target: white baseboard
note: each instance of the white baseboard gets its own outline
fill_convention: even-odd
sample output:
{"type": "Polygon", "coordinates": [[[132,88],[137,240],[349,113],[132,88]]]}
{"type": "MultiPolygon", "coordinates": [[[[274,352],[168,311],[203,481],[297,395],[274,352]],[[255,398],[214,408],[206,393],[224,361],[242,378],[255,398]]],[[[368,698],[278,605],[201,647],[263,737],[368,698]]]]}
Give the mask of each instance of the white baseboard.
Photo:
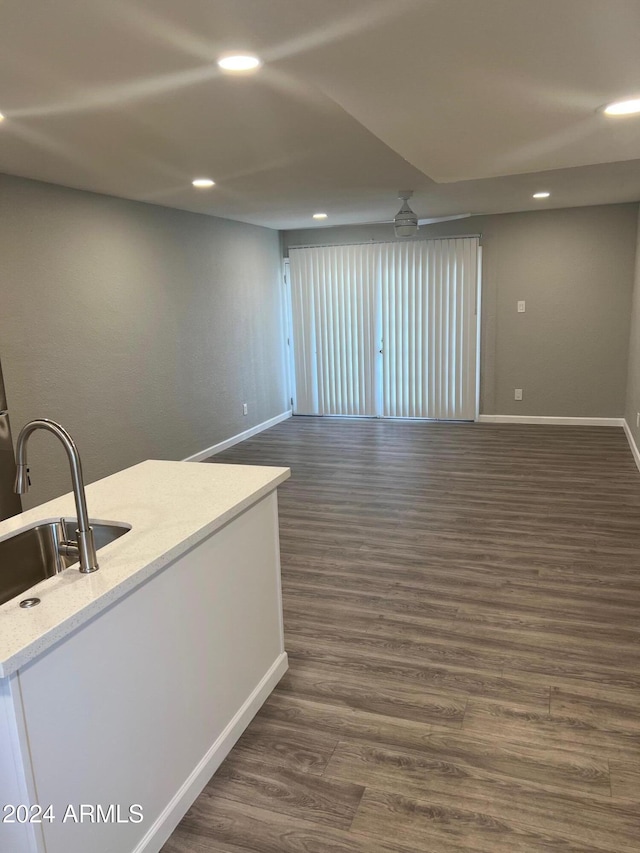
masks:
{"type": "Polygon", "coordinates": [[[189,462],[199,462],[225,450],[230,447],[247,439],[291,417],[293,413],[289,410],[219,443],[205,449],[182,460],[189,462]]]}
{"type": "Polygon", "coordinates": [[[624,426],[625,422],[623,418],[599,418],[575,417],[531,416],[503,415],[484,415],[480,414],[477,420],[480,423],[511,424],[533,424],[585,426],[609,426],[620,427],[624,426]]]}
{"type": "Polygon", "coordinates": [[[187,811],[225,758],[287,670],[288,666],[287,654],[283,652],[278,657],[257,686],[221,734],[212,745],[133,851],[133,853],[158,853],[187,811]]]}
{"type": "Polygon", "coordinates": [[[640,471],[640,452],[637,446],[629,425],[625,418],[624,423],[624,430],[632,453],[637,467],[640,471]]]}

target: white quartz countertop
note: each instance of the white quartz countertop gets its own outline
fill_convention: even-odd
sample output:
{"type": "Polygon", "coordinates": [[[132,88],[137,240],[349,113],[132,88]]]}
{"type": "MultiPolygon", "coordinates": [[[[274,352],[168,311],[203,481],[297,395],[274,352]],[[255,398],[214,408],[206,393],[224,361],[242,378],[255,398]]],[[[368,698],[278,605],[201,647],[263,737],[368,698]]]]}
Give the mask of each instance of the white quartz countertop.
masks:
{"type": "MultiPolygon", "coordinates": [[[[0,677],[7,677],[108,607],[270,492],[291,475],[288,468],[148,460],[90,485],[86,489],[89,517],[96,522],[122,522],[132,527],[126,534],[98,551],[99,571],[82,575],[76,565],[28,590],[0,607],[0,677]],[[42,602],[32,609],[20,609],[19,600],[36,595],[42,602]]],[[[38,523],[76,516],[73,494],[61,497],[0,523],[0,540],[38,523]]]]}

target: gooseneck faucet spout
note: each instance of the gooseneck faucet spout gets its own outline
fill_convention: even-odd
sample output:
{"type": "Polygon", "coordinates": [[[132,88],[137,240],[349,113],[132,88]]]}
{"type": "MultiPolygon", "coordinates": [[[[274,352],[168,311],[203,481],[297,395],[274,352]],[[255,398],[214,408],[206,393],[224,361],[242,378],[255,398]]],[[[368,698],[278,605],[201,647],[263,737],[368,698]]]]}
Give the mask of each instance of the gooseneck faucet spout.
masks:
{"type": "Polygon", "coordinates": [[[28,491],[30,483],[27,462],[27,442],[32,433],[39,429],[44,429],[54,434],[63,444],[69,460],[78,524],[76,534],[81,573],[89,573],[98,569],[93,531],[89,523],[81,461],[76,444],[66,429],[52,420],[43,418],[31,421],[24,426],[18,436],[16,448],[16,460],[17,470],[14,491],[19,494],[24,494],[28,491]]]}

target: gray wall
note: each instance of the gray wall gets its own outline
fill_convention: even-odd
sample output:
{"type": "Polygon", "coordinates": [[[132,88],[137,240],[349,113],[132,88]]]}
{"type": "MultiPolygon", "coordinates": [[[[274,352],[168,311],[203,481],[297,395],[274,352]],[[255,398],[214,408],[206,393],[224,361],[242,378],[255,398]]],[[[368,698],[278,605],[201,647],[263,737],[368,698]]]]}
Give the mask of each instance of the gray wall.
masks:
{"type": "Polygon", "coordinates": [[[633,435],[636,445],[640,448],[640,430],[637,426],[637,416],[640,411],[640,216],[638,223],[635,274],[629,348],[628,379],[625,418],[633,435]]]}
{"type": "MultiPolygon", "coordinates": [[[[182,459],[288,409],[284,382],[280,239],[277,231],[0,175],[0,242],[1,272],[0,349],[15,439],[19,427],[32,417],[52,417],[67,427],[79,444],[88,483],[146,458],[182,459]],[[242,416],[242,402],[248,403],[248,416],[242,416]]],[[[54,438],[41,432],[31,439],[32,492],[25,504],[35,504],[71,489],[63,451],[54,438]]]]}
{"type": "MultiPolygon", "coordinates": [[[[485,414],[581,417],[622,417],[625,405],[629,324],[638,212],[637,203],[473,217],[424,227],[419,232],[420,238],[481,233],[483,248],[483,295],[480,411],[485,414]],[[517,300],[526,300],[526,314],[516,314],[517,300]],[[514,388],[523,388],[523,402],[514,401],[514,388]]],[[[288,231],[284,236],[285,253],[292,246],[394,239],[392,225],[373,225],[288,231]]]]}

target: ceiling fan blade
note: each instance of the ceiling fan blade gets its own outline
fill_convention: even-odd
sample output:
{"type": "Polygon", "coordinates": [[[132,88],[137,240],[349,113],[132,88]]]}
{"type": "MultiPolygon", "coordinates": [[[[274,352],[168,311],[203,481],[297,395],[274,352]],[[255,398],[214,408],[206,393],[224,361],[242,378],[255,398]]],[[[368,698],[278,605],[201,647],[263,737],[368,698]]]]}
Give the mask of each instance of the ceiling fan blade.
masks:
{"type": "Polygon", "coordinates": [[[473,215],[469,213],[454,215],[440,217],[430,218],[422,218],[418,219],[418,224],[419,226],[461,219],[468,218],[473,215]]]}
{"type": "MultiPolygon", "coordinates": [[[[469,213],[460,214],[433,218],[422,218],[418,219],[418,226],[439,223],[437,222],[442,222],[456,220],[470,217],[474,214],[469,213]]],[[[386,224],[394,224],[395,219],[390,219],[388,220],[377,220],[359,224],[363,225],[386,224]]]]}

